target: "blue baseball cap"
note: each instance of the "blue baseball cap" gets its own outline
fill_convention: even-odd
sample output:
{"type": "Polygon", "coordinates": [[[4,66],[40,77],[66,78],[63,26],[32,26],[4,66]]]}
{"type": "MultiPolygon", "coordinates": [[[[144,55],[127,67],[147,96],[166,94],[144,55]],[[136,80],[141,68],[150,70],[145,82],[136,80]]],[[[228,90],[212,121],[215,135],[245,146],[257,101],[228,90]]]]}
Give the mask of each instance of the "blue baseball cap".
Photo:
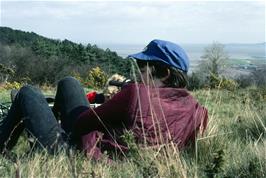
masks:
{"type": "Polygon", "coordinates": [[[167,41],[155,39],[156,40],[153,40],[146,46],[142,52],[134,54],[128,56],[128,58],[133,58],[138,60],[153,61],[160,61],[166,64],[181,70],[187,73],[188,72],[189,64],[189,59],[185,51],[178,45],[174,43],[167,41]]]}

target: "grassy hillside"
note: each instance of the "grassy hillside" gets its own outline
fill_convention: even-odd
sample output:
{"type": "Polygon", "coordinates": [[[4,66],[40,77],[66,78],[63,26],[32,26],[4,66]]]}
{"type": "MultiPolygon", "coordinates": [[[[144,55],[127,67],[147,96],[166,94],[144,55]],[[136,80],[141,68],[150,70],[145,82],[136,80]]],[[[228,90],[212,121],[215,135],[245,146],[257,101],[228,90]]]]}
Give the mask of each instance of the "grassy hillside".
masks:
{"type": "MultiPolygon", "coordinates": [[[[203,136],[199,136],[195,145],[190,145],[184,150],[179,151],[170,145],[166,145],[159,148],[139,148],[139,150],[130,156],[122,160],[116,160],[111,163],[107,163],[104,159],[97,162],[91,160],[87,158],[81,153],[70,152],[68,155],[63,152],[55,156],[50,156],[43,152],[30,152],[25,137],[21,137],[18,144],[9,158],[4,158],[0,155],[0,173],[1,177],[85,177],[186,177],[266,177],[266,89],[249,88],[232,91],[220,90],[197,90],[192,93],[209,111],[209,122],[207,130],[203,136]]],[[[0,93],[0,99],[4,98],[8,100],[8,92],[3,90],[0,93]]]]}

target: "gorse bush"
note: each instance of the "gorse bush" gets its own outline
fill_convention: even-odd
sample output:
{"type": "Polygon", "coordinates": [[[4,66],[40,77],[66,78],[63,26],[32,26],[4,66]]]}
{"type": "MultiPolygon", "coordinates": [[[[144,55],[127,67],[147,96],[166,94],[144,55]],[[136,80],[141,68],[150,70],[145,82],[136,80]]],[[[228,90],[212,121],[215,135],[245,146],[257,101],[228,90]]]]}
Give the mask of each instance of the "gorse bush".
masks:
{"type": "Polygon", "coordinates": [[[96,68],[92,68],[89,72],[88,77],[86,81],[87,81],[88,87],[89,88],[101,89],[106,85],[107,79],[108,78],[104,71],[99,67],[94,67],[96,68]]]}
{"type": "Polygon", "coordinates": [[[231,79],[228,79],[222,76],[219,76],[211,73],[210,77],[209,78],[209,87],[212,88],[222,89],[231,90],[231,91],[236,89],[238,86],[237,82],[231,79]]]}
{"type": "Polygon", "coordinates": [[[188,78],[189,82],[189,86],[188,88],[193,90],[194,89],[206,88],[217,89],[223,89],[232,91],[238,88],[239,86],[239,85],[236,80],[225,78],[226,77],[216,75],[212,73],[211,72],[209,76],[203,76],[196,72],[196,73],[193,72],[188,78]]]}
{"type": "Polygon", "coordinates": [[[72,71],[70,76],[74,77],[76,79],[83,85],[83,87],[90,89],[94,89],[98,90],[103,89],[106,84],[108,77],[106,73],[99,67],[93,67],[95,68],[88,69],[86,73],[86,75],[82,75],[80,72],[76,71],[72,71]]]}
{"type": "Polygon", "coordinates": [[[4,88],[8,90],[13,89],[19,89],[25,84],[23,83],[22,83],[14,81],[15,82],[6,82],[4,88]]]}
{"type": "Polygon", "coordinates": [[[236,89],[237,87],[238,89],[238,84],[235,80],[231,79],[226,79],[228,78],[221,77],[220,80],[220,85],[216,86],[216,88],[225,89],[232,91],[236,89]]]}

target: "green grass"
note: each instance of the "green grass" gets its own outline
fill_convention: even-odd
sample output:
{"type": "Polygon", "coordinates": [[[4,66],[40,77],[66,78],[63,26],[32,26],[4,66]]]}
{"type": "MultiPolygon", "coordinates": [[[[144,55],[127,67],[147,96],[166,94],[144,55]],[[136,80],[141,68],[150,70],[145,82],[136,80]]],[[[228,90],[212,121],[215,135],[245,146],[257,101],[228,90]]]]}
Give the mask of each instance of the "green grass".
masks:
{"type": "Polygon", "coordinates": [[[10,90],[1,89],[0,92],[0,101],[1,103],[10,102],[10,90]]]}
{"type": "MultiPolygon", "coordinates": [[[[0,177],[12,177],[16,176],[29,177],[174,177],[260,177],[266,177],[266,89],[249,88],[247,89],[239,89],[235,91],[217,90],[198,90],[191,93],[199,100],[199,102],[209,109],[209,122],[208,127],[203,136],[199,136],[195,145],[190,145],[186,149],[179,151],[171,145],[163,146],[157,149],[147,148],[139,148],[134,150],[127,158],[114,160],[112,163],[107,163],[106,158],[96,162],[85,157],[82,153],[72,153],[68,156],[63,152],[53,156],[49,156],[45,151],[28,153],[29,147],[23,136],[12,153],[16,155],[14,159],[8,159],[0,156],[0,177]]],[[[9,91],[0,91],[0,97],[3,101],[7,101],[9,97],[9,91]]]]}

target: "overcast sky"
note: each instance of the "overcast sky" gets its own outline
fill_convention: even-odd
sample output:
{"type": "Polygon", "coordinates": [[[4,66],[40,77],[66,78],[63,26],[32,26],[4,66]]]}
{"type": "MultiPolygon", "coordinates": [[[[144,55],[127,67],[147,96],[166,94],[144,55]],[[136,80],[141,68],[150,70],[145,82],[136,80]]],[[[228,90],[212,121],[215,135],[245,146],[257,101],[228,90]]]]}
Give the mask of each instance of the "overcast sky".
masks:
{"type": "Polygon", "coordinates": [[[85,43],[94,43],[98,44],[105,43],[112,43],[145,44],[155,38],[173,41],[181,43],[210,43],[213,41],[218,41],[222,43],[259,43],[265,41],[265,1],[217,1],[213,2],[207,1],[190,1],[186,2],[174,1],[157,1],[153,2],[147,1],[132,1],[128,2],[106,1],[95,2],[91,1],[74,2],[68,1],[5,1],[1,0],[1,26],[6,26],[27,31],[32,31],[47,37],[59,39],[68,39],[76,42],[85,43]]]}

